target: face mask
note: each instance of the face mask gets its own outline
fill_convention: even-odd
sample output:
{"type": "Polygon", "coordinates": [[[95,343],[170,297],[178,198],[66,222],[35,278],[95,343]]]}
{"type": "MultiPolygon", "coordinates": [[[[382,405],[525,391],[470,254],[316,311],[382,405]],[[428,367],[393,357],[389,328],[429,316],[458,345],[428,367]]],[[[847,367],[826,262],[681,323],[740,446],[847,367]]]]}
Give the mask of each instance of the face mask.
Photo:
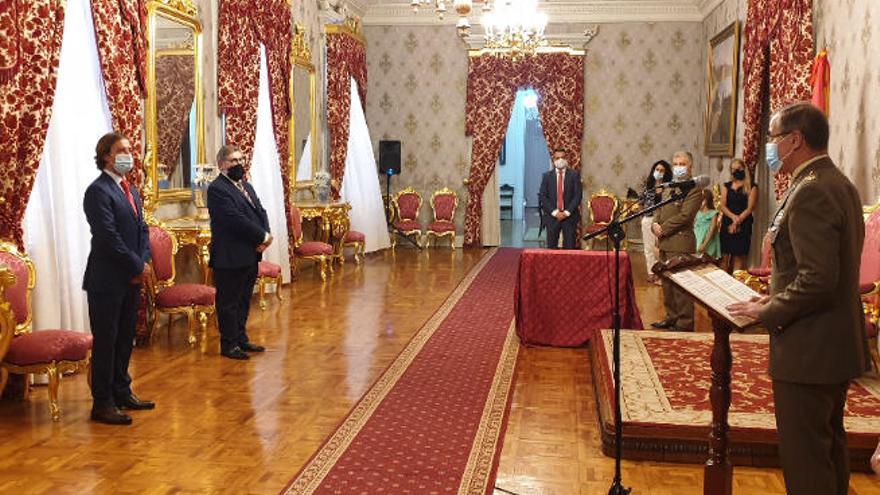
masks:
{"type": "Polygon", "coordinates": [[[778,147],[777,143],[767,143],[765,148],[766,162],[769,170],[772,174],[776,174],[781,168],[783,164],[782,160],[778,157],[778,147]]]}
{"type": "Polygon", "coordinates": [[[673,176],[674,180],[678,181],[686,179],[688,174],[688,166],[673,166],[673,176]]]}
{"type": "Polygon", "coordinates": [[[743,170],[735,170],[732,175],[734,179],[739,180],[744,180],[746,176],[745,171],[743,170]]]}
{"type": "Polygon", "coordinates": [[[562,169],[566,167],[568,162],[564,159],[556,159],[554,162],[554,166],[558,169],[562,169]]]}
{"type": "Polygon", "coordinates": [[[235,181],[239,181],[243,178],[244,174],[244,170],[243,166],[239,164],[227,169],[227,175],[231,180],[235,181]]]}
{"type": "Polygon", "coordinates": [[[664,173],[660,171],[654,171],[653,174],[655,181],[662,181],[664,177],[664,173]]]}
{"type": "Polygon", "coordinates": [[[119,175],[123,176],[129,172],[133,167],[133,159],[131,155],[126,155],[120,154],[116,155],[114,163],[114,169],[119,175]]]}

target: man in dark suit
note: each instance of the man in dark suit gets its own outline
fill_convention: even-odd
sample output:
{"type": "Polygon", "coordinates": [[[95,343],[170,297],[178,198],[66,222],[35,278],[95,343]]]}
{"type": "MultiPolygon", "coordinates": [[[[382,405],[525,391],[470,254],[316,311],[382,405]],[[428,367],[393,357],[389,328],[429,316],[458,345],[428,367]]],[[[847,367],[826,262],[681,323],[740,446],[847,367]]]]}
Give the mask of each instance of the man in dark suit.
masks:
{"type": "Polygon", "coordinates": [[[91,247],[84,276],[83,287],[87,294],[91,327],[94,339],[92,354],[92,387],[93,404],[91,419],[98,422],[123,425],[131,424],[132,418],[119,409],[154,409],[154,402],[141,400],[133,394],[128,369],[132,349],[143,278],[149,273],[150,250],[148,228],[144,221],[141,201],[137,189],[125,180],[125,174],[132,169],[133,161],[129,140],[117,133],[109,133],[100,138],[96,146],[96,164],[101,173],[85,191],[83,206],[91,231],[91,247]]]}
{"type": "Polygon", "coordinates": [[[563,236],[563,249],[576,249],[578,244],[577,229],[580,219],[580,206],[582,199],[582,186],[579,172],[569,169],[565,150],[557,147],[553,154],[553,170],[543,173],[539,194],[539,203],[545,226],[547,230],[547,248],[558,249],[560,231],[563,236]]]}
{"type": "Polygon", "coordinates": [[[809,103],[797,103],[780,110],[770,121],[767,149],[767,164],[772,172],[782,171],[792,174],[790,187],[775,215],[768,234],[773,250],[773,267],[770,295],[729,306],[731,313],[760,319],[770,333],[770,374],[772,378],[780,457],[788,493],[800,495],[846,495],[848,491],[849,466],[844,425],[844,409],[849,382],[869,369],[870,359],[859,292],[859,275],[864,229],[860,197],[852,183],[835,165],[827,154],[829,131],[827,119],[821,111],[809,103]]]}
{"type": "Polygon", "coordinates": [[[221,355],[232,359],[243,360],[249,359],[247,352],[263,352],[265,348],[250,342],[246,330],[251,298],[258,273],[258,264],[262,257],[262,253],[272,241],[267,214],[253,188],[244,178],[244,156],[236,147],[227,145],[221,148],[217,157],[218,167],[221,173],[209,186],[207,194],[207,205],[210,215],[212,238],[209,264],[213,270],[216,292],[216,305],[221,341],[221,355]]]}
{"type": "MultiPolygon", "coordinates": [[[[665,261],[675,256],[696,253],[696,240],[694,230],[694,222],[702,201],[702,190],[695,187],[683,198],[663,206],[655,213],[652,231],[656,237],[661,261],[665,261]]],[[[662,286],[666,319],[652,324],[653,328],[683,331],[694,331],[694,305],[690,297],[668,280],[662,279],[662,286]]],[[[692,177],[693,163],[692,153],[685,151],[677,151],[673,157],[673,181],[683,181],[692,177]]],[[[663,199],[667,199],[674,191],[665,191],[663,199]]]]}

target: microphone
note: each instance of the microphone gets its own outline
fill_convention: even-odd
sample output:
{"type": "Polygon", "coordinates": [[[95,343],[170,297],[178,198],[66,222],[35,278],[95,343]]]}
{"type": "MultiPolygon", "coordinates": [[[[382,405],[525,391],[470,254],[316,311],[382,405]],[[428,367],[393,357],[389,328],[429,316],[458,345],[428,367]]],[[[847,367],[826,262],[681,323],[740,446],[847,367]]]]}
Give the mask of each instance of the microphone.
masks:
{"type": "Polygon", "coordinates": [[[701,175],[682,181],[673,181],[660,184],[656,187],[680,189],[683,190],[689,190],[695,187],[701,189],[708,187],[711,181],[709,177],[705,175],[701,175]]]}

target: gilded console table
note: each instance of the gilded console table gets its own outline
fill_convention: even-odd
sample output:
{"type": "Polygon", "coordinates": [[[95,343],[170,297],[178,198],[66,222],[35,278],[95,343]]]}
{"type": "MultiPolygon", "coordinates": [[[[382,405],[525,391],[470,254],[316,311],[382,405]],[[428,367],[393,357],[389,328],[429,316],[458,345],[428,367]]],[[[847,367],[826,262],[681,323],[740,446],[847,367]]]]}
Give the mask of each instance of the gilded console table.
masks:
{"type": "Polygon", "coordinates": [[[343,254],[343,245],[350,226],[349,212],[352,206],[345,202],[322,203],[318,202],[300,202],[295,204],[300,210],[303,221],[314,220],[317,224],[321,241],[332,245],[334,252],[334,260],[344,261],[343,254]]]}
{"type": "Polygon", "coordinates": [[[205,284],[209,284],[210,272],[208,264],[210,259],[209,247],[211,242],[210,219],[202,219],[192,216],[163,221],[164,225],[176,236],[179,246],[190,245],[195,247],[197,254],[197,259],[203,278],[205,284]]]}

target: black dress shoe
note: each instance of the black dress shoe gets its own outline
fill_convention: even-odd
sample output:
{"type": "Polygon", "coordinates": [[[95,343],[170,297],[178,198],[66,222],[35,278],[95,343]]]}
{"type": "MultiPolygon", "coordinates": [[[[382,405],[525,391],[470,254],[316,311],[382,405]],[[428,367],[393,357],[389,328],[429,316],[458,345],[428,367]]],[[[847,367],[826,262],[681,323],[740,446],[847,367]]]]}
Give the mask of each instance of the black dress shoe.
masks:
{"type": "Polygon", "coordinates": [[[651,326],[656,329],[670,329],[675,327],[675,320],[671,319],[668,319],[653,323],[652,322],[651,326]]]}
{"type": "Polygon", "coordinates": [[[145,401],[140,399],[132,393],[127,397],[114,400],[118,409],[125,410],[125,409],[132,410],[150,410],[155,408],[155,403],[151,401],[145,401]]]}
{"type": "Polygon", "coordinates": [[[132,424],[132,418],[125,414],[115,407],[106,407],[108,408],[92,409],[91,414],[91,420],[97,422],[113,425],[128,425],[132,424]]]}
{"type": "Polygon", "coordinates": [[[238,346],[236,346],[230,349],[221,351],[221,355],[228,358],[238,360],[248,360],[249,356],[238,346]]]}
{"type": "Polygon", "coordinates": [[[248,342],[239,346],[242,351],[249,352],[265,352],[265,347],[248,342]]]}

